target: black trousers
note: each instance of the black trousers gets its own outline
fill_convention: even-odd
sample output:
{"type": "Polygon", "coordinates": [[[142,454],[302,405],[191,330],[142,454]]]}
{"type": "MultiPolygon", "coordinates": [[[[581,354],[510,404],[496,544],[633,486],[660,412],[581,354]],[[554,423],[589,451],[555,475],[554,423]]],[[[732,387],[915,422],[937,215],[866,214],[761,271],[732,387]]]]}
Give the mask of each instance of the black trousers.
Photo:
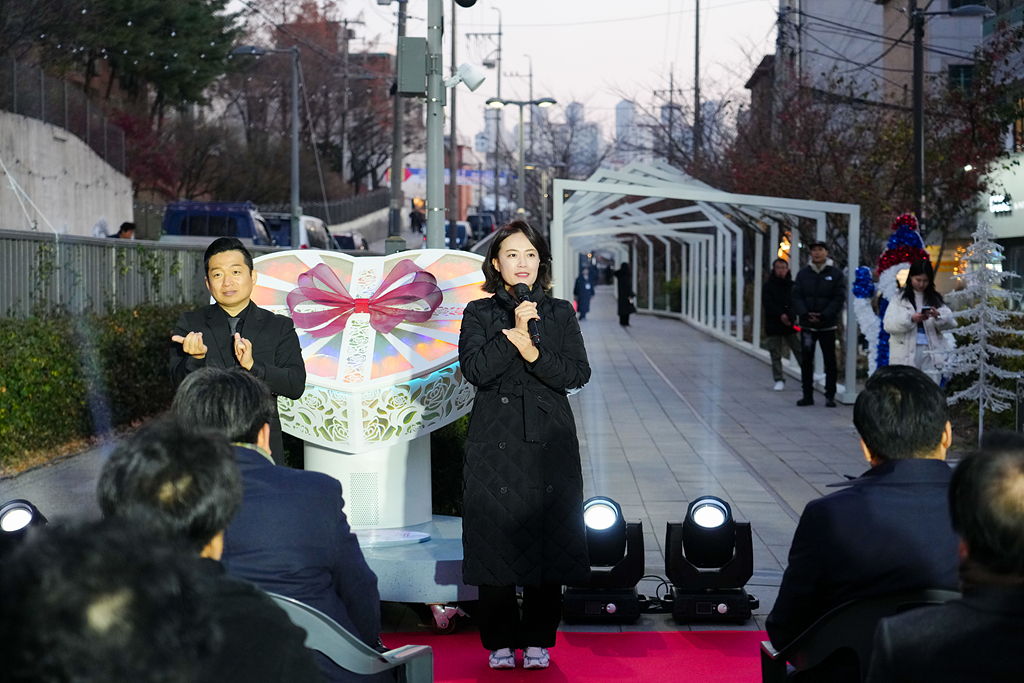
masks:
{"type": "Polygon", "coordinates": [[[515,586],[480,586],[478,607],[481,642],[485,649],[496,650],[507,647],[514,650],[529,647],[553,647],[561,617],[562,585],[524,586],[521,616],[515,586]]]}
{"type": "Polygon", "coordinates": [[[819,344],[822,350],[823,360],[826,375],[825,390],[825,395],[828,400],[834,398],[836,392],[837,372],[837,366],[835,346],[835,330],[820,331],[803,328],[801,332],[802,370],[802,383],[804,399],[813,399],[813,382],[815,347],[815,343],[819,344]]]}

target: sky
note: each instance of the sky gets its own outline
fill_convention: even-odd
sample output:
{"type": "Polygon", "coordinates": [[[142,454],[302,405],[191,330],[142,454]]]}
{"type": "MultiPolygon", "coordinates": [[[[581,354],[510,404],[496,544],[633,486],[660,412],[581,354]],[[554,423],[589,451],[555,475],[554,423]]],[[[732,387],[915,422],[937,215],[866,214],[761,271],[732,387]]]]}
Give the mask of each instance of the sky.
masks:
{"type": "MultiPolygon", "coordinates": [[[[608,142],[614,130],[614,106],[624,97],[649,107],[654,101],[653,90],[669,90],[669,74],[674,72],[675,97],[688,101],[687,111],[693,111],[695,0],[479,0],[472,8],[456,8],[457,63],[470,62],[478,66],[497,48],[496,38],[467,36],[472,33],[497,33],[499,10],[502,18],[502,97],[509,99],[529,99],[529,79],[508,73],[528,74],[532,57],[534,98],[549,96],[559,101],[551,115],[560,119],[562,107],[575,100],[586,105],[586,120],[601,123],[608,142]]],[[[701,100],[726,98],[735,101],[748,99],[743,86],[762,56],[774,52],[777,0],[700,0],[701,100]]],[[[338,13],[345,18],[359,18],[366,24],[353,26],[358,38],[351,48],[394,52],[397,32],[397,3],[378,5],[376,0],[346,0],[338,3],[338,13]]],[[[487,81],[474,93],[461,84],[457,95],[459,136],[463,144],[472,144],[474,134],[483,131],[485,100],[497,95],[496,70],[486,69],[487,81]]],[[[408,1],[407,36],[426,36],[427,0],[408,1]]],[[[451,73],[451,0],[444,0],[445,22],[444,74],[451,73]]],[[[505,126],[511,130],[515,117],[511,112],[505,116],[505,126]]]]}

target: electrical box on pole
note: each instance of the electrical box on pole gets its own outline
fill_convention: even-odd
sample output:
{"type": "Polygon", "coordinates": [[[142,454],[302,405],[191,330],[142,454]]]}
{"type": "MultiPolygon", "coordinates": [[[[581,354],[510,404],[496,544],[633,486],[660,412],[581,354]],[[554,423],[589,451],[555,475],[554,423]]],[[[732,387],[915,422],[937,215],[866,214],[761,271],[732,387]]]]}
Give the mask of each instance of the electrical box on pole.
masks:
{"type": "Polygon", "coordinates": [[[398,80],[397,91],[400,96],[409,97],[427,97],[427,42],[425,38],[419,37],[400,37],[398,44],[398,67],[397,74],[398,80]]]}

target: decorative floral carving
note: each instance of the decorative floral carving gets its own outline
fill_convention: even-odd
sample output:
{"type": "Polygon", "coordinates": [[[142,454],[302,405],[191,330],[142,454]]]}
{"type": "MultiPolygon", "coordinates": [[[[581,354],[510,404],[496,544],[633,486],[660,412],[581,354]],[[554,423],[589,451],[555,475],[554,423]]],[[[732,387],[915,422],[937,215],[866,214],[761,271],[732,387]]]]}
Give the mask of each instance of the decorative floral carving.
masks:
{"type": "Polygon", "coordinates": [[[423,378],[409,381],[395,386],[375,389],[352,395],[340,391],[308,385],[302,400],[279,399],[279,409],[285,430],[308,441],[346,452],[357,453],[393,445],[424,434],[467,413],[471,407],[475,389],[465,380],[456,362],[423,378]],[[350,395],[358,400],[358,421],[350,420],[350,395]]]}

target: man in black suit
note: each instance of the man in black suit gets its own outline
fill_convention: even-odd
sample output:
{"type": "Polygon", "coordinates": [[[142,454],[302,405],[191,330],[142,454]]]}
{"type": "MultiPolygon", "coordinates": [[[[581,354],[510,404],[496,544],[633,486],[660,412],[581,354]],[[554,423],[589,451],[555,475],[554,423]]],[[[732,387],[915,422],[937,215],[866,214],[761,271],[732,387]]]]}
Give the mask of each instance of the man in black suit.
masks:
{"type": "Polygon", "coordinates": [[[1024,438],[1017,434],[1001,433],[987,439],[980,453],[964,459],[954,472],[949,494],[952,524],[959,536],[963,598],[940,606],[926,607],[882,620],[877,628],[868,679],[870,683],[920,682],[924,683],[1015,682],[1024,679],[1024,559],[1024,438]]]}
{"type": "MultiPolygon", "coordinates": [[[[273,394],[297,400],[304,391],[306,374],[300,346],[291,319],[263,310],[250,300],[257,278],[251,255],[238,238],[218,238],[207,248],[204,259],[207,286],[216,303],[181,315],[175,328],[170,354],[170,373],[176,388],[188,374],[203,367],[233,368],[241,367],[265,383],[273,394]]],[[[283,445],[281,423],[275,404],[271,425],[270,450],[276,464],[283,463],[283,445]]]]}
{"type": "Polygon", "coordinates": [[[173,418],[148,423],[118,445],[103,466],[96,489],[103,518],[122,521],[165,541],[174,542],[193,558],[195,570],[209,586],[211,595],[207,605],[221,632],[221,645],[215,657],[202,671],[198,680],[221,683],[317,683],[322,680],[311,651],[304,647],[305,632],[291,622],[286,613],[250,582],[226,575],[221,560],[226,529],[242,503],[242,480],[227,438],[212,431],[202,431],[173,418]]]}
{"type": "MultiPolygon", "coordinates": [[[[225,533],[223,561],[229,573],[248,580],[266,590],[291,597],[324,612],[371,647],[379,646],[380,606],[377,579],[365,559],[344,514],[341,484],[326,474],[274,466],[266,450],[269,442],[269,422],[275,403],[268,389],[245,371],[207,368],[191,373],[179,387],[171,409],[184,423],[218,431],[232,442],[245,487],[241,508],[225,533]]],[[[330,681],[367,681],[367,677],[355,676],[318,655],[321,670],[330,681]]]]}
{"type": "MultiPolygon", "coordinates": [[[[935,383],[921,371],[909,366],[881,367],[866,383],[854,406],[854,422],[871,469],[855,480],[836,485],[844,488],[807,504],[798,524],[778,596],[765,628],[775,648],[782,649],[827,611],[849,600],[905,590],[929,588],[957,589],[957,538],[950,524],[947,491],[952,472],[944,460],[952,438],[945,395],[935,383]]],[[[827,676],[815,669],[801,674],[797,680],[848,680],[831,667],[827,676]]]]}

